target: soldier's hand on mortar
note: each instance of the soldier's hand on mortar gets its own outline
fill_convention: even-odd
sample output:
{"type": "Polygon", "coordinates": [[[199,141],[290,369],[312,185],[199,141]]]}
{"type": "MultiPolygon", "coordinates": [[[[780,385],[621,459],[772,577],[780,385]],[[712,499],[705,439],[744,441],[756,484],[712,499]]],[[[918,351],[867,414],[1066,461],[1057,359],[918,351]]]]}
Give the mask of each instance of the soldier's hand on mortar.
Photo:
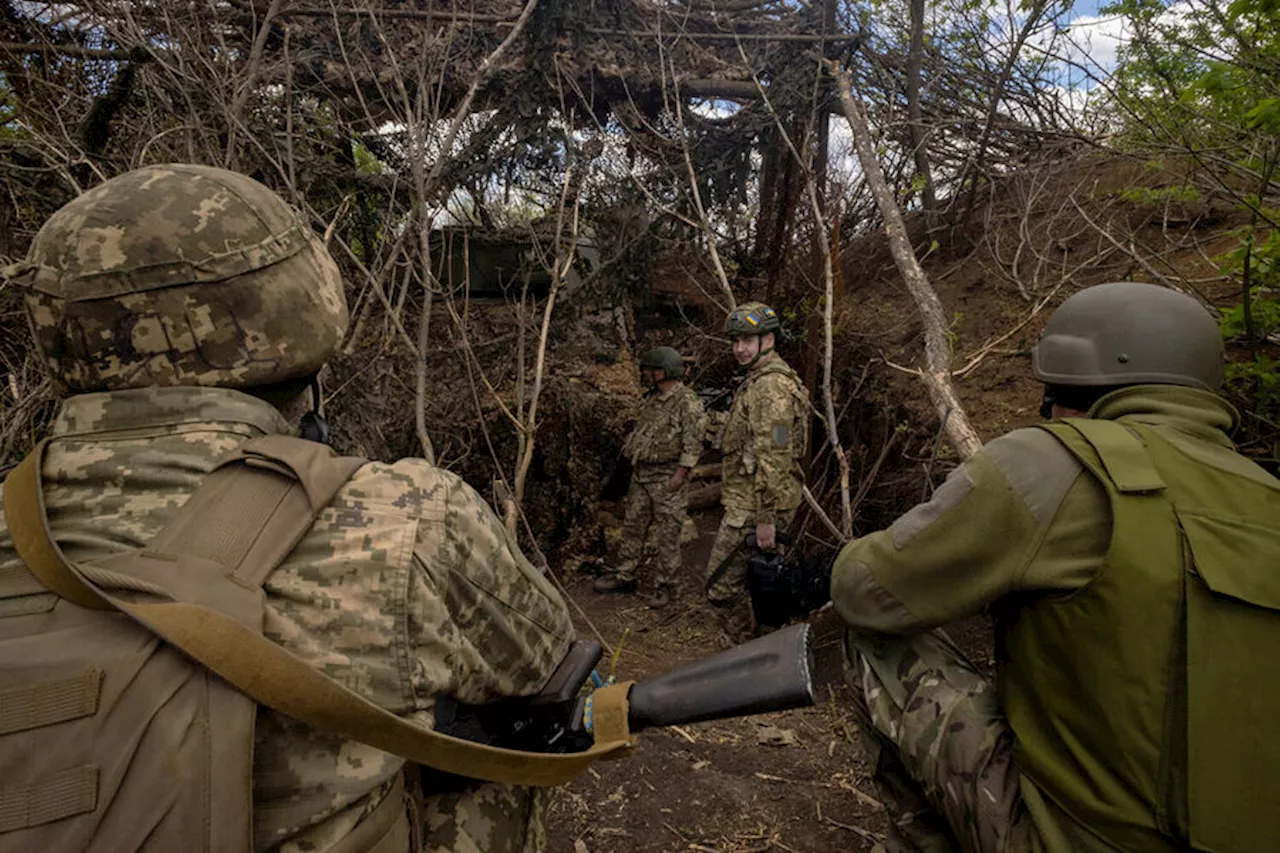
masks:
{"type": "Polygon", "coordinates": [[[762,550],[773,550],[776,545],[776,529],[774,524],[770,523],[766,524],[763,523],[756,526],[756,537],[757,547],[762,550]]]}
{"type": "Polygon", "coordinates": [[[689,469],[682,467],[678,467],[675,472],[669,480],[667,484],[667,489],[672,492],[678,491],[685,482],[689,469]]]}

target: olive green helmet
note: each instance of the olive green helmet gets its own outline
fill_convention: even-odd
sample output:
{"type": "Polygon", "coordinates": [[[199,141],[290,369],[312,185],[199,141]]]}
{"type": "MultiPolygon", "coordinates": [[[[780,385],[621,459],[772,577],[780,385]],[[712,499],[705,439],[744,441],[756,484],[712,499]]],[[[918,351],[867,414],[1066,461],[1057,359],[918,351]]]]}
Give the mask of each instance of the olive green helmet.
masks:
{"type": "Polygon", "coordinates": [[[1152,383],[1188,386],[1216,392],[1221,388],[1224,369],[1224,349],[1217,323],[1195,299],[1164,287],[1149,284],[1124,282],[1095,285],[1071,296],[1052,314],[1032,355],[1034,375],[1046,384],[1072,386],[1113,386],[1152,383]]]}
{"type": "Polygon", "coordinates": [[[737,307],[729,313],[725,320],[723,329],[725,334],[732,338],[776,332],[780,329],[780,321],[774,309],[760,302],[748,302],[737,307]]]}
{"type": "Polygon", "coordinates": [[[54,381],[73,393],[152,386],[211,385],[245,388],[311,375],[336,353],[349,321],[340,273],[324,246],[294,210],[269,188],[245,176],[219,168],[177,164],[142,168],[104,182],[60,208],[39,230],[24,262],[8,267],[5,277],[25,289],[24,300],[33,334],[54,381]]]}
{"type": "Polygon", "coordinates": [[[677,350],[668,346],[662,346],[648,350],[642,357],[639,364],[643,368],[659,369],[664,370],[664,379],[679,379],[683,377],[685,370],[684,360],[677,350]]]}

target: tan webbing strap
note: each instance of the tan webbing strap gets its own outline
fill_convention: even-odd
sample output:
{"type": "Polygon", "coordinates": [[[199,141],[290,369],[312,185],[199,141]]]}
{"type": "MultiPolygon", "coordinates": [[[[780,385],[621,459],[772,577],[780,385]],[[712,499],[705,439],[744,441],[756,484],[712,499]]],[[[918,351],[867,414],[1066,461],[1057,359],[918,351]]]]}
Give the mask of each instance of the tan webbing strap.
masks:
{"type": "MultiPolygon", "coordinates": [[[[442,771],[493,782],[529,785],[557,785],[571,780],[598,758],[629,747],[633,739],[609,741],[597,735],[597,743],[587,752],[555,755],[509,750],[448,737],[399,718],[324,675],[235,618],[208,607],[179,600],[142,603],[125,600],[94,584],[79,567],[69,562],[53,540],[44,515],[40,479],[43,443],[5,480],[4,500],[14,542],[29,569],[52,589],[70,600],[115,606],[261,704],[334,735],[368,745],[442,771]]],[[[185,573],[184,566],[169,569],[175,577],[185,573]]],[[[187,562],[181,555],[172,555],[181,565],[187,562]]]]}
{"type": "Polygon", "coordinates": [[[77,676],[0,689],[0,735],[31,729],[92,715],[97,711],[102,672],[95,668],[90,668],[77,676]]]}
{"type": "Polygon", "coordinates": [[[633,737],[629,729],[628,710],[628,696],[635,681],[627,681],[604,687],[593,692],[591,696],[592,731],[595,738],[605,743],[632,743],[633,737]]]}
{"type": "Polygon", "coordinates": [[[0,833],[36,826],[94,810],[96,806],[98,768],[90,764],[65,770],[39,780],[0,788],[0,833]]]}

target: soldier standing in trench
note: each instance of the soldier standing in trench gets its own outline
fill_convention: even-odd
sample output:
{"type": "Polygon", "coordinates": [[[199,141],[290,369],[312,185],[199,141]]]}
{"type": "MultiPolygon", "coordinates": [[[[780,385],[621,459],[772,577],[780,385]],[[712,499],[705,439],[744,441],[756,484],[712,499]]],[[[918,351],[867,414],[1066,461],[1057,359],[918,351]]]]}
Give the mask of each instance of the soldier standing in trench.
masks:
{"type": "Polygon", "coordinates": [[[835,562],[831,590],[834,607],[849,626],[845,646],[853,703],[889,820],[887,853],[967,851],[974,853],[1193,853],[1262,853],[1276,849],[1280,833],[1280,742],[1274,732],[1275,705],[1280,699],[1280,481],[1234,450],[1230,437],[1240,415],[1221,395],[1224,350],[1216,321],[1191,297],[1152,284],[1101,284],[1072,295],[1051,317],[1032,355],[1033,372],[1045,385],[1042,414],[1052,422],[996,438],[952,473],[934,495],[883,530],[849,543],[835,562]],[[989,608],[995,617],[998,679],[993,688],[938,627],[989,608]]]}
{"type": "Polygon", "coordinates": [[[735,392],[733,404],[720,434],[723,453],[722,484],[723,517],[707,562],[708,597],[730,642],[738,643],[750,638],[755,627],[746,580],[747,557],[742,548],[745,536],[753,527],[759,549],[774,550],[777,530],[787,531],[802,499],[803,469],[808,433],[808,397],[800,378],[774,349],[780,321],[773,308],[754,301],[741,305],[727,316],[723,330],[732,340],[734,358],[748,372],[735,392]]]}
{"type": "Polygon", "coordinates": [[[687,514],[686,481],[701,452],[706,414],[696,393],[682,383],[685,362],[675,349],[663,346],[646,351],[640,362],[641,381],[647,387],[637,424],[624,445],[623,454],[632,462],[633,472],[628,493],[618,564],[612,574],[595,580],[594,589],[600,593],[636,591],[639,580],[637,572],[647,533],[653,528],[657,542],[659,570],[654,579],[655,590],[649,602],[651,607],[660,608],[668,604],[681,563],[680,537],[687,514]]]}

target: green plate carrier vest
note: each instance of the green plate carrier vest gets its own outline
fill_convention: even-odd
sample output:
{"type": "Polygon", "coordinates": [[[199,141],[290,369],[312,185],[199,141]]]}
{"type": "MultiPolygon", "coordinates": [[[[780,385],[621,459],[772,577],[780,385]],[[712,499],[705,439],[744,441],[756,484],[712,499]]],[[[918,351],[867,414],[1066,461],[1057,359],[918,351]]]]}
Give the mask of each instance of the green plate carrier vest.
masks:
{"type": "Polygon", "coordinates": [[[1094,419],[1072,419],[1045,425],[1107,488],[1114,520],[1112,540],[1101,571],[1089,586],[1071,595],[1036,600],[1017,610],[1002,628],[1006,660],[1001,672],[1000,697],[1017,739],[1016,763],[1043,793],[1078,822],[1120,851],[1198,850],[1214,853],[1257,853],[1280,845],[1280,743],[1270,723],[1280,702],[1280,481],[1196,459],[1146,425],[1094,419]]]}

